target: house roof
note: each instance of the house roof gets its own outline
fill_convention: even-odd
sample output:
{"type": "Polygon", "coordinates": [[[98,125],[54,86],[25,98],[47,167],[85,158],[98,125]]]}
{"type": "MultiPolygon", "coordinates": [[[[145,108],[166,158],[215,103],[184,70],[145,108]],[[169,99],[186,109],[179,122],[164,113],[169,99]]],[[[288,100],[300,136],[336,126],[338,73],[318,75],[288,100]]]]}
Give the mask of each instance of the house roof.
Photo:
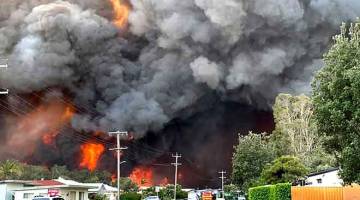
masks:
{"type": "Polygon", "coordinates": [[[108,192],[117,192],[117,188],[111,186],[103,183],[84,183],[84,185],[90,186],[94,188],[90,189],[89,188],[89,192],[97,192],[101,191],[108,192]]]}
{"type": "Polygon", "coordinates": [[[64,185],[64,184],[58,181],[54,180],[35,180],[31,182],[33,185],[38,186],[53,186],[64,185]]]}
{"type": "Polygon", "coordinates": [[[23,184],[31,184],[31,181],[19,180],[0,180],[0,184],[12,183],[23,184]]]}
{"type": "Polygon", "coordinates": [[[317,172],[312,173],[307,176],[309,177],[316,176],[321,174],[325,174],[331,172],[339,170],[339,168],[331,168],[317,172]]]}

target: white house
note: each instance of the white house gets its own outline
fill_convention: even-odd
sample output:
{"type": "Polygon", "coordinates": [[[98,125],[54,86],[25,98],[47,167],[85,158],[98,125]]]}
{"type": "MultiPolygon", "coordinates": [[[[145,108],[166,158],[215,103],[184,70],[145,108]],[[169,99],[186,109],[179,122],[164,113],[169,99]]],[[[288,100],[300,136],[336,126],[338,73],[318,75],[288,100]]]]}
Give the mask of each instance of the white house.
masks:
{"type": "Polygon", "coordinates": [[[306,185],[311,186],[323,186],[327,187],[338,186],[342,186],[343,182],[341,178],[339,177],[338,172],[339,174],[339,169],[337,168],[333,168],[326,170],[315,173],[313,173],[307,176],[307,178],[305,182],[306,185]]]}
{"type": "Polygon", "coordinates": [[[98,194],[104,195],[106,196],[108,200],[116,200],[117,198],[117,188],[113,187],[103,183],[85,183],[83,184],[94,188],[88,189],[89,195],[93,195],[98,194]]]}
{"type": "Polygon", "coordinates": [[[14,196],[14,200],[31,200],[34,196],[38,196],[59,195],[66,200],[88,200],[88,190],[93,187],[84,185],[84,184],[76,182],[71,182],[71,181],[63,183],[64,181],[66,179],[59,179],[63,181],[61,183],[58,178],[57,180],[45,180],[33,181],[28,185],[24,185],[24,187],[11,190],[14,196]]]}
{"type": "Polygon", "coordinates": [[[22,188],[27,184],[31,183],[31,181],[27,181],[13,180],[3,180],[5,181],[0,181],[0,200],[12,200],[13,196],[13,190],[22,188]]]}

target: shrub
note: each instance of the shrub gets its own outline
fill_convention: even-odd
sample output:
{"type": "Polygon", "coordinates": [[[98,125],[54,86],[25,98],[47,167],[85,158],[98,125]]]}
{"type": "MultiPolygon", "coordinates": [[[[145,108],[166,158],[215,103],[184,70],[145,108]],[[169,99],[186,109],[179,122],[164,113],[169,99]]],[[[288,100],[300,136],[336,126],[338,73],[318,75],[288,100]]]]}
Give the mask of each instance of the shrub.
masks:
{"type": "Polygon", "coordinates": [[[281,183],[274,185],[262,186],[251,188],[249,190],[249,200],[291,200],[291,184],[289,183],[281,183]]]}
{"type": "Polygon", "coordinates": [[[273,200],[291,200],[291,184],[289,183],[278,183],[280,184],[276,184],[274,188],[275,199],[273,200]]]}
{"type": "Polygon", "coordinates": [[[271,192],[271,186],[260,186],[258,187],[250,188],[249,191],[249,200],[270,200],[271,192]]]}
{"type": "Polygon", "coordinates": [[[120,195],[120,200],[141,200],[141,195],[136,193],[125,193],[120,195]]]}

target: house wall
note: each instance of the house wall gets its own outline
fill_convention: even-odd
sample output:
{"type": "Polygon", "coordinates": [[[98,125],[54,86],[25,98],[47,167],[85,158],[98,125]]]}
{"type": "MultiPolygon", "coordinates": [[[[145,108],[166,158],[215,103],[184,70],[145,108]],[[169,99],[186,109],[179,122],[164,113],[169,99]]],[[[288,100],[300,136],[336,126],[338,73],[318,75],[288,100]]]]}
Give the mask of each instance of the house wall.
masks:
{"type": "Polygon", "coordinates": [[[309,186],[342,186],[342,181],[338,175],[338,170],[337,170],[335,171],[334,171],[326,173],[313,176],[307,178],[306,183],[309,186]],[[321,180],[321,183],[318,181],[321,180]]]}
{"type": "MultiPolygon", "coordinates": [[[[65,188],[60,188],[60,195],[66,200],[88,200],[88,193],[87,189],[66,188],[65,188]],[[80,193],[83,193],[83,198],[80,198],[80,193]]],[[[13,200],[31,200],[34,196],[41,195],[47,195],[48,191],[48,189],[32,189],[30,190],[23,190],[15,191],[15,199],[13,200]],[[26,197],[28,198],[23,198],[26,197]]]]}
{"type": "Polygon", "coordinates": [[[6,185],[4,184],[0,184],[0,200],[6,200],[7,190],[6,189],[6,185]]]}
{"type": "Polygon", "coordinates": [[[13,198],[13,194],[12,190],[19,189],[20,189],[24,187],[23,184],[15,183],[2,183],[4,184],[0,184],[0,200],[12,200],[13,198]]]}

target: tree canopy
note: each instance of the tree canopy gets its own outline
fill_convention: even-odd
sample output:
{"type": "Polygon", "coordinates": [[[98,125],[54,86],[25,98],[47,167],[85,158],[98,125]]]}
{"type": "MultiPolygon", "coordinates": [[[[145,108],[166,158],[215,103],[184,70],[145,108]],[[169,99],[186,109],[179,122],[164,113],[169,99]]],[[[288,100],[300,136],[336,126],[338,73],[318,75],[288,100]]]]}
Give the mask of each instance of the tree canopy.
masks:
{"type": "Polygon", "coordinates": [[[293,96],[289,94],[279,94],[276,99],[275,103],[273,107],[275,122],[275,129],[271,137],[271,142],[273,145],[278,156],[287,155],[295,156],[301,159],[304,165],[312,171],[317,171],[328,168],[334,164],[334,157],[326,153],[323,145],[324,137],[318,133],[317,127],[313,116],[314,108],[311,98],[305,95],[293,96]]]}
{"type": "Polygon", "coordinates": [[[307,169],[301,162],[298,158],[290,156],[283,156],[276,159],[270,164],[267,165],[264,169],[261,174],[261,179],[264,183],[268,184],[285,183],[292,183],[298,180],[303,178],[307,175],[308,171],[307,169]]]}
{"type": "Polygon", "coordinates": [[[265,165],[270,162],[274,159],[274,155],[272,150],[270,146],[266,141],[264,135],[251,133],[245,136],[239,136],[239,144],[235,148],[235,152],[233,156],[233,162],[232,179],[244,192],[250,187],[255,186],[259,180],[260,175],[265,165]]]}
{"type": "Polygon", "coordinates": [[[324,59],[325,65],[316,76],[313,83],[313,100],[315,108],[315,116],[320,134],[327,135],[326,146],[328,150],[336,154],[339,162],[341,171],[340,175],[343,179],[345,183],[351,183],[353,182],[360,183],[360,156],[359,152],[360,140],[360,23],[359,21],[348,26],[344,24],[341,28],[341,33],[334,37],[334,43],[329,52],[324,55],[324,59]]]}

